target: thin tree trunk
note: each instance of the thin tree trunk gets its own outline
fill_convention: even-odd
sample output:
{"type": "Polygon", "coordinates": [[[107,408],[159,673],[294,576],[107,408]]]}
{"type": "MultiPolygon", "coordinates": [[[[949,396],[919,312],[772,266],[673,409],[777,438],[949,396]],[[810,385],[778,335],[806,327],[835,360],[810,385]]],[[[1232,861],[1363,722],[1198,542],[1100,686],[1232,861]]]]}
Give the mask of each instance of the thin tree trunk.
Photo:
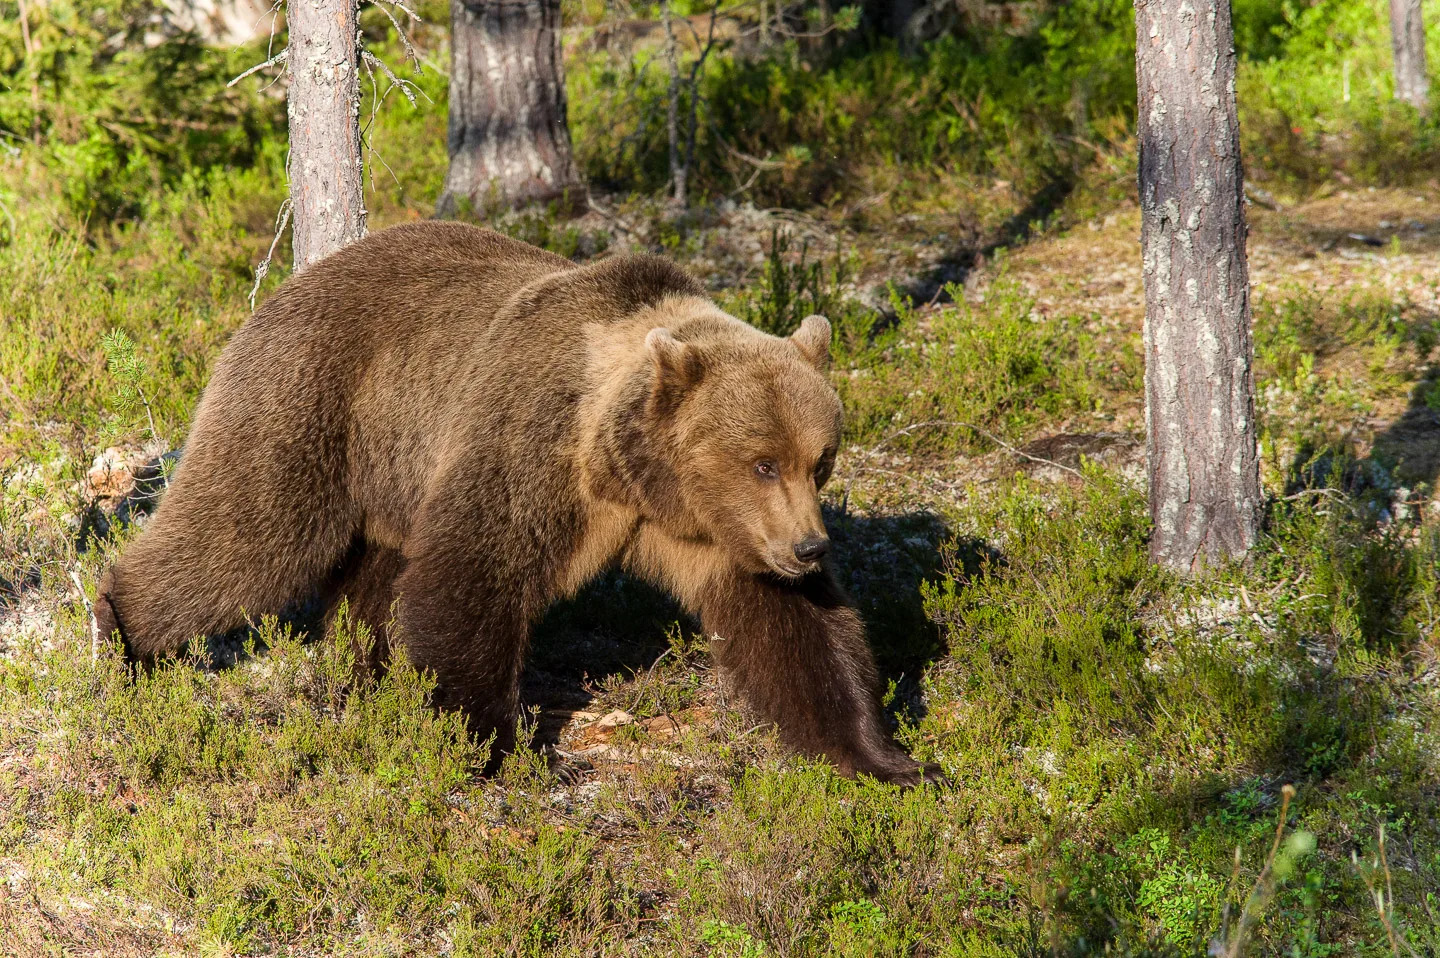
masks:
{"type": "Polygon", "coordinates": [[[1140,194],[1146,311],[1144,334],[1152,559],[1163,565],[1187,572],[1224,559],[1244,556],[1255,543],[1262,511],[1253,405],[1252,345],[1242,175],[1234,85],[1236,63],[1229,0],[1136,0],[1140,194]]]}
{"type": "Polygon", "coordinates": [[[1390,17],[1394,65],[1395,97],[1425,112],[1428,105],[1429,83],[1426,60],[1425,41],[1421,0],[1390,0],[1390,17]]]}
{"type": "Polygon", "coordinates": [[[476,214],[538,202],[565,201],[567,206],[579,206],[585,197],[573,156],[568,126],[560,32],[560,0],[451,0],[452,40],[448,141],[450,164],[437,214],[454,217],[466,203],[476,214]]]}
{"type": "Polygon", "coordinates": [[[34,144],[39,145],[41,125],[41,102],[39,80],[40,65],[38,61],[38,47],[33,43],[29,25],[29,20],[26,0],[18,0],[20,23],[25,54],[25,64],[31,79],[30,90],[32,113],[31,133],[34,144]]]}
{"type": "Polygon", "coordinates": [[[916,39],[912,28],[916,12],[914,0],[866,0],[863,6],[863,15],[868,30],[898,41],[903,52],[913,52],[916,39]]]}
{"type": "Polygon", "coordinates": [[[680,185],[686,189],[684,193],[677,195],[678,202],[684,206],[688,198],[688,173],[693,170],[698,136],[698,112],[701,100],[700,89],[700,78],[705,64],[715,44],[715,34],[720,0],[716,0],[711,9],[705,42],[690,67],[687,83],[689,93],[687,127],[685,136],[684,151],[680,167],[680,185]]]}
{"type": "Polygon", "coordinates": [[[299,270],[366,235],[366,217],[359,121],[358,34],[355,0],[290,0],[285,9],[290,38],[288,56],[292,79],[288,97],[288,115],[290,146],[289,168],[295,269],[299,270]]]}
{"type": "Polygon", "coordinates": [[[669,84],[667,100],[667,116],[668,158],[674,202],[683,208],[687,201],[687,188],[688,170],[682,161],[679,139],[678,111],[681,80],[680,75],[678,46],[673,27],[671,5],[665,0],[661,5],[662,20],[666,37],[665,52],[669,74],[669,84]]]}

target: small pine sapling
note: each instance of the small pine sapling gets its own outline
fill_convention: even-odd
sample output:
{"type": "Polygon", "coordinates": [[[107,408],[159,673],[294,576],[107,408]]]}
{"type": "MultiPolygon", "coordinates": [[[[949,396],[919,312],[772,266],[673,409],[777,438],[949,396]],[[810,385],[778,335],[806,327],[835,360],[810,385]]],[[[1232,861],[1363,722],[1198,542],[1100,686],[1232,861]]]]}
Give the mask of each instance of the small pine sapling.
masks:
{"type": "MultiPolygon", "coordinates": [[[[111,396],[111,405],[117,413],[123,416],[133,416],[137,408],[144,409],[149,440],[158,444],[164,443],[156,425],[151,401],[144,388],[147,370],[144,360],[139,356],[134,342],[123,330],[113,329],[102,339],[102,348],[107,358],[107,368],[117,387],[111,396]]],[[[161,455],[159,465],[163,487],[168,488],[170,461],[161,455]]]]}

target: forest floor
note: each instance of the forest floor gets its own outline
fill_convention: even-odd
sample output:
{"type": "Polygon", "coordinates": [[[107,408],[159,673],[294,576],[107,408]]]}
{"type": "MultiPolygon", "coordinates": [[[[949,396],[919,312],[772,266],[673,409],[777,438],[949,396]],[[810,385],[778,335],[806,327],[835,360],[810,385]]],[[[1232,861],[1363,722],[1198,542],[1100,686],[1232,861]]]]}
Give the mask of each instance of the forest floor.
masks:
{"type": "Polygon", "coordinates": [[[865,614],[902,742],[949,772],[951,785],[903,792],[795,759],[726,694],[693,627],[664,596],[612,574],[553,612],[539,630],[524,692],[537,740],[489,780],[475,775],[484,751],[424,705],[425,680],[402,668],[377,683],[350,683],[344,642],[304,641],[274,621],[192,660],[132,681],[111,649],[91,649],[83,589],[144,520],[133,476],[179,440],[208,362],[244,313],[242,276],[257,238],[195,254],[172,305],[154,303],[143,249],[124,267],[54,241],[5,262],[17,323],[0,332],[11,412],[0,442],[0,942],[13,954],[1083,954],[1396,954],[1440,949],[1440,768],[1437,764],[1440,544],[1440,388],[1431,358],[1440,327],[1440,189],[1339,190],[1281,210],[1249,208],[1264,482],[1273,499],[1265,543],[1250,564],[1184,583],[1151,570],[1145,557],[1139,212],[1128,204],[995,250],[911,223],[858,232],[822,218],[726,206],[684,223],[606,208],[568,227],[575,243],[669,249],[740,313],[757,308],[776,228],[818,256],[849,255],[844,292],[864,303],[838,321],[836,375],[851,427],[826,498],[841,574],[865,614]],[[152,340],[136,335],[160,429],[116,421],[98,337],[137,316],[164,315],[152,340]],[[107,276],[94,317],[56,318],[58,287],[107,276]],[[924,294],[913,308],[890,302],[885,284],[924,294]]]}

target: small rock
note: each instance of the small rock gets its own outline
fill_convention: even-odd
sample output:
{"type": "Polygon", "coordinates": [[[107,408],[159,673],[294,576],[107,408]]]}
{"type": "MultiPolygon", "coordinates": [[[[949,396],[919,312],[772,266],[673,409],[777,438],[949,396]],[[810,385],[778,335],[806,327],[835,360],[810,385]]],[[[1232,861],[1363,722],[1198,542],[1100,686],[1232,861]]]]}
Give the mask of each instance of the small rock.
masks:
{"type": "Polygon", "coordinates": [[[95,500],[119,500],[127,496],[134,487],[134,473],[141,463],[134,450],[128,450],[121,447],[109,447],[97,456],[87,474],[87,491],[95,500]]]}
{"type": "Polygon", "coordinates": [[[660,742],[672,740],[678,737],[689,726],[680,722],[673,716],[667,714],[646,720],[642,724],[645,729],[650,740],[660,742]]]}
{"type": "Polygon", "coordinates": [[[120,446],[107,448],[96,457],[87,473],[84,488],[85,496],[104,516],[127,520],[136,512],[145,512],[152,508],[167,484],[168,477],[178,463],[179,453],[168,451],[165,443],[153,441],[140,448],[120,446]]]}
{"type": "Polygon", "coordinates": [[[633,724],[635,720],[634,716],[623,710],[617,709],[601,717],[596,723],[597,727],[610,728],[633,724]]]}

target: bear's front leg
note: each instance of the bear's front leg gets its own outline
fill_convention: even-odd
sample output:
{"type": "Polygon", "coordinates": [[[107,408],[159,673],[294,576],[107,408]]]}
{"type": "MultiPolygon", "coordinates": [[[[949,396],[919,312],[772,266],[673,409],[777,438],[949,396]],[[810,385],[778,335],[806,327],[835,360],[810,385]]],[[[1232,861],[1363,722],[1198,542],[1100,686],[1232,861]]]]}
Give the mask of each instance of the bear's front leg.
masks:
{"type": "Polygon", "coordinates": [[[849,604],[828,571],[822,570],[793,583],[737,571],[719,574],[700,597],[699,610],[705,632],[720,640],[712,643],[716,659],[761,716],[777,725],[785,742],[803,753],[826,756],[844,774],[866,773],[887,782],[910,785],[944,778],[937,767],[920,764],[896,745],[883,727],[878,698],[878,677],[860,617],[849,604]]]}

